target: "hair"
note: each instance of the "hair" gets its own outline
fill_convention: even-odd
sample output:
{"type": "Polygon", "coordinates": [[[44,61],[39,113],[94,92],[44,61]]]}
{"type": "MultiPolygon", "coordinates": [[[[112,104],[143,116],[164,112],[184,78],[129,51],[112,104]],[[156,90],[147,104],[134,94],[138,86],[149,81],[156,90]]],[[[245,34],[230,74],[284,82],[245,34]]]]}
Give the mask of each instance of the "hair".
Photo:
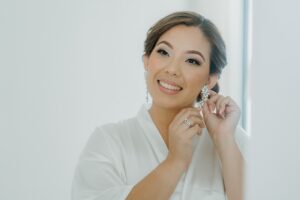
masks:
{"type": "MultiPolygon", "coordinates": [[[[170,14],[165,17],[161,19],[156,23],[148,30],[146,39],[144,43],[144,55],[149,56],[152,52],[156,44],[159,39],[165,32],[178,25],[182,25],[194,27],[198,27],[203,33],[209,42],[211,47],[210,56],[210,67],[209,74],[212,75],[214,74],[220,76],[223,69],[227,64],[226,50],[224,41],[216,26],[209,20],[205,18],[201,15],[197,13],[189,11],[185,11],[181,12],[177,12],[170,14]]],[[[217,82],[216,85],[212,88],[215,92],[219,92],[219,86],[217,82]]],[[[201,94],[198,94],[197,101],[201,100],[201,94]]]]}

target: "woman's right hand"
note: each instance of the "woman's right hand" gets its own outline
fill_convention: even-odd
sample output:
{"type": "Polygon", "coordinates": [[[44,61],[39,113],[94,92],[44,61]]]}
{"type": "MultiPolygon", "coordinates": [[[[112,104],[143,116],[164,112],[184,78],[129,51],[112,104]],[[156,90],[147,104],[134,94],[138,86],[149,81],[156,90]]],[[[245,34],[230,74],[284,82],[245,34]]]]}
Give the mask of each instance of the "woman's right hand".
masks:
{"type": "Polygon", "coordinates": [[[193,145],[192,141],[195,135],[201,135],[202,130],[205,126],[203,119],[200,113],[200,108],[184,108],[176,115],[172,121],[169,126],[169,153],[167,159],[173,162],[180,164],[184,166],[185,170],[187,169],[192,159],[193,145]],[[185,119],[192,122],[191,127],[184,123],[185,119]]]}

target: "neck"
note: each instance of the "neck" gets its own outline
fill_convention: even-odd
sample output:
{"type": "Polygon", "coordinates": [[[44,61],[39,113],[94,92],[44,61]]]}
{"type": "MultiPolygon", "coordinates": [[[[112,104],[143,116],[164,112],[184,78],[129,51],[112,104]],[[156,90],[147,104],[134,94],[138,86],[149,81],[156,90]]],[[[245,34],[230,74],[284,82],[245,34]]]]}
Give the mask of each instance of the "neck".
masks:
{"type": "Polygon", "coordinates": [[[182,109],[180,108],[166,108],[160,107],[154,104],[153,103],[151,107],[149,110],[150,115],[154,123],[158,129],[167,147],[169,147],[168,142],[168,129],[170,124],[174,118],[179,112],[182,109]]]}

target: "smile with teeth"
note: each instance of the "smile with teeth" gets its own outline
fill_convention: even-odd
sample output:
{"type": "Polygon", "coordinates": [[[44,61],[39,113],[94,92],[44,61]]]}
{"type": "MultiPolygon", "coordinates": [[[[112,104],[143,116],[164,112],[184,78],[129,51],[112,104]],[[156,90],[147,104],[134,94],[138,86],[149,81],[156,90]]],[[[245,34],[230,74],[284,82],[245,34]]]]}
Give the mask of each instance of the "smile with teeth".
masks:
{"type": "Polygon", "coordinates": [[[159,80],[158,82],[160,86],[164,87],[166,89],[175,91],[179,91],[183,88],[177,86],[171,85],[163,81],[161,81],[159,80]]]}

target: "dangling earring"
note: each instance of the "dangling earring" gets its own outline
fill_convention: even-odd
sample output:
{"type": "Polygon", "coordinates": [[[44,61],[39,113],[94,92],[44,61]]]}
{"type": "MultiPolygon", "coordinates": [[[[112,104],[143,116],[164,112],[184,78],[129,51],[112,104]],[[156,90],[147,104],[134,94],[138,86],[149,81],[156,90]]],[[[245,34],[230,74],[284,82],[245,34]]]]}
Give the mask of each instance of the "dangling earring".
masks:
{"type": "Polygon", "coordinates": [[[202,108],[204,104],[208,99],[209,93],[208,86],[206,85],[202,88],[201,93],[201,99],[200,101],[196,103],[196,107],[202,108]]]}
{"type": "Polygon", "coordinates": [[[146,103],[149,103],[148,91],[147,80],[148,75],[148,71],[146,71],[148,70],[144,71],[144,75],[146,86],[146,103]]]}

